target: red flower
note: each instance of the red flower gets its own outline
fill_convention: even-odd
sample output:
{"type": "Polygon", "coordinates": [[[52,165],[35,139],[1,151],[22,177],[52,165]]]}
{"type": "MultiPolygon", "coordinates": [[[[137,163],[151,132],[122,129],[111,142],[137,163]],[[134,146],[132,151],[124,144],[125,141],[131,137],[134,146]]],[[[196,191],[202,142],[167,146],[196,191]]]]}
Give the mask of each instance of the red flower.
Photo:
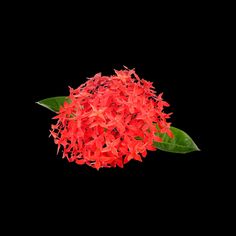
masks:
{"type": "Polygon", "coordinates": [[[163,113],[163,107],[170,105],[162,99],[162,94],[157,96],[152,83],[138,77],[134,70],[125,69],[120,71],[115,70],[116,75],[110,76],[102,76],[100,72],[76,89],[70,88],[69,103],[65,102],[63,107],[61,107],[59,113],[53,118],[58,120],[56,125],[52,125],[52,129],[50,132],[59,148],[63,148],[63,158],[66,157],[70,162],[74,162],[78,164],[86,164],[97,169],[104,167],[121,167],[132,159],[140,161],[147,155],[147,150],[157,150],[152,146],[153,140],[161,143],[162,139],[154,135],[157,132],[166,133],[171,137],[170,124],[165,121],[171,115],[163,113]],[[159,130],[155,129],[158,124],[159,130]]]}

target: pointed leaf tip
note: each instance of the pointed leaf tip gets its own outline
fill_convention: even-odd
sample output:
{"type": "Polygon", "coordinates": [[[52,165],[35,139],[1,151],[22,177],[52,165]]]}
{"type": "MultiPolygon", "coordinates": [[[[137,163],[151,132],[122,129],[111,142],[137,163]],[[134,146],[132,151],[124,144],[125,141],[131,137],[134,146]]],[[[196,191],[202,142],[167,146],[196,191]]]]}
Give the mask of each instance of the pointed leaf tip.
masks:
{"type": "Polygon", "coordinates": [[[69,102],[70,100],[65,96],[62,96],[58,97],[53,97],[44,99],[37,102],[35,103],[46,108],[54,112],[59,112],[60,108],[64,103],[65,101],[69,102]]]}
{"type": "Polygon", "coordinates": [[[189,135],[183,131],[174,127],[172,127],[170,128],[174,136],[174,138],[170,138],[167,134],[162,134],[158,132],[157,131],[156,135],[162,138],[163,142],[157,142],[153,141],[153,146],[163,151],[175,153],[188,153],[196,151],[200,151],[200,150],[189,135]]]}

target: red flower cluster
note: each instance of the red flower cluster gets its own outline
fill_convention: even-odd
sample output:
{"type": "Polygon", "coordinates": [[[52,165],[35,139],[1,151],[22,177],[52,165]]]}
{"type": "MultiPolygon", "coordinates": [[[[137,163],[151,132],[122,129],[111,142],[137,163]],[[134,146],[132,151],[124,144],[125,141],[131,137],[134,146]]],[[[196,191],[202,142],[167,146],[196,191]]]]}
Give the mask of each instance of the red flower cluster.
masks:
{"type": "Polygon", "coordinates": [[[115,76],[102,76],[100,72],[76,89],[70,88],[69,102],[65,102],[63,107],[61,107],[57,116],[52,119],[58,119],[57,125],[52,125],[51,135],[54,137],[55,142],[58,146],[58,150],[63,146],[63,158],[66,157],[70,162],[74,162],[78,164],[86,164],[97,169],[104,167],[121,167],[132,159],[140,161],[147,155],[147,150],[157,150],[153,146],[153,140],[161,143],[162,139],[154,134],[157,132],[156,123],[160,129],[158,132],[166,133],[171,137],[170,124],[165,121],[171,115],[163,113],[163,107],[170,105],[162,99],[162,94],[157,96],[152,83],[140,78],[134,71],[126,68],[120,71],[115,70],[115,76]]]}

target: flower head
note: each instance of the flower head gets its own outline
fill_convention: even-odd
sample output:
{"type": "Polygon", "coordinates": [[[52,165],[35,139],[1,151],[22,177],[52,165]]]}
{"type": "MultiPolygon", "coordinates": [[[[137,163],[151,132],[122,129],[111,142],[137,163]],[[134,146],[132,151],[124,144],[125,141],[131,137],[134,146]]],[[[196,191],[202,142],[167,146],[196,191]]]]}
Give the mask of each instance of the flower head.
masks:
{"type": "Polygon", "coordinates": [[[63,148],[63,158],[67,158],[69,162],[74,162],[78,164],[86,164],[97,169],[104,167],[121,167],[132,159],[140,161],[147,155],[147,150],[157,150],[153,146],[153,139],[157,142],[162,142],[161,138],[155,135],[156,132],[166,133],[171,137],[170,124],[166,120],[170,115],[163,112],[163,108],[170,105],[162,99],[162,94],[157,96],[153,86],[151,82],[139,78],[135,71],[126,68],[119,71],[115,70],[115,75],[109,76],[102,76],[100,72],[76,89],[70,88],[69,102],[64,103],[56,117],[57,123],[52,126],[51,134],[59,149],[63,148]],[[158,124],[159,130],[155,129],[158,124]]]}

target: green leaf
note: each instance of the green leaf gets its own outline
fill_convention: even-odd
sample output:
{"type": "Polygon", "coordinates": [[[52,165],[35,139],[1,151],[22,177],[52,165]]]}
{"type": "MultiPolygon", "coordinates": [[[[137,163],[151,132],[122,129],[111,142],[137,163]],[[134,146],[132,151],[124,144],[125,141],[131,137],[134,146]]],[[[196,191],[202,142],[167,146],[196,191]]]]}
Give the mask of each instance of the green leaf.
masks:
{"type": "Polygon", "coordinates": [[[158,132],[154,135],[161,137],[163,141],[164,142],[157,142],[153,141],[153,146],[163,151],[175,153],[187,153],[195,151],[200,151],[200,150],[194,142],[190,137],[190,136],[183,131],[174,127],[172,127],[170,128],[174,136],[174,138],[170,138],[167,134],[162,134],[158,132]]]}
{"type": "Polygon", "coordinates": [[[59,96],[61,97],[53,97],[41,100],[42,101],[35,102],[38,104],[54,112],[59,112],[60,107],[64,104],[65,101],[70,102],[69,98],[68,98],[64,96],[59,96]]]}
{"type": "Polygon", "coordinates": [[[135,139],[138,140],[143,140],[143,138],[139,136],[136,136],[135,139]]]}

